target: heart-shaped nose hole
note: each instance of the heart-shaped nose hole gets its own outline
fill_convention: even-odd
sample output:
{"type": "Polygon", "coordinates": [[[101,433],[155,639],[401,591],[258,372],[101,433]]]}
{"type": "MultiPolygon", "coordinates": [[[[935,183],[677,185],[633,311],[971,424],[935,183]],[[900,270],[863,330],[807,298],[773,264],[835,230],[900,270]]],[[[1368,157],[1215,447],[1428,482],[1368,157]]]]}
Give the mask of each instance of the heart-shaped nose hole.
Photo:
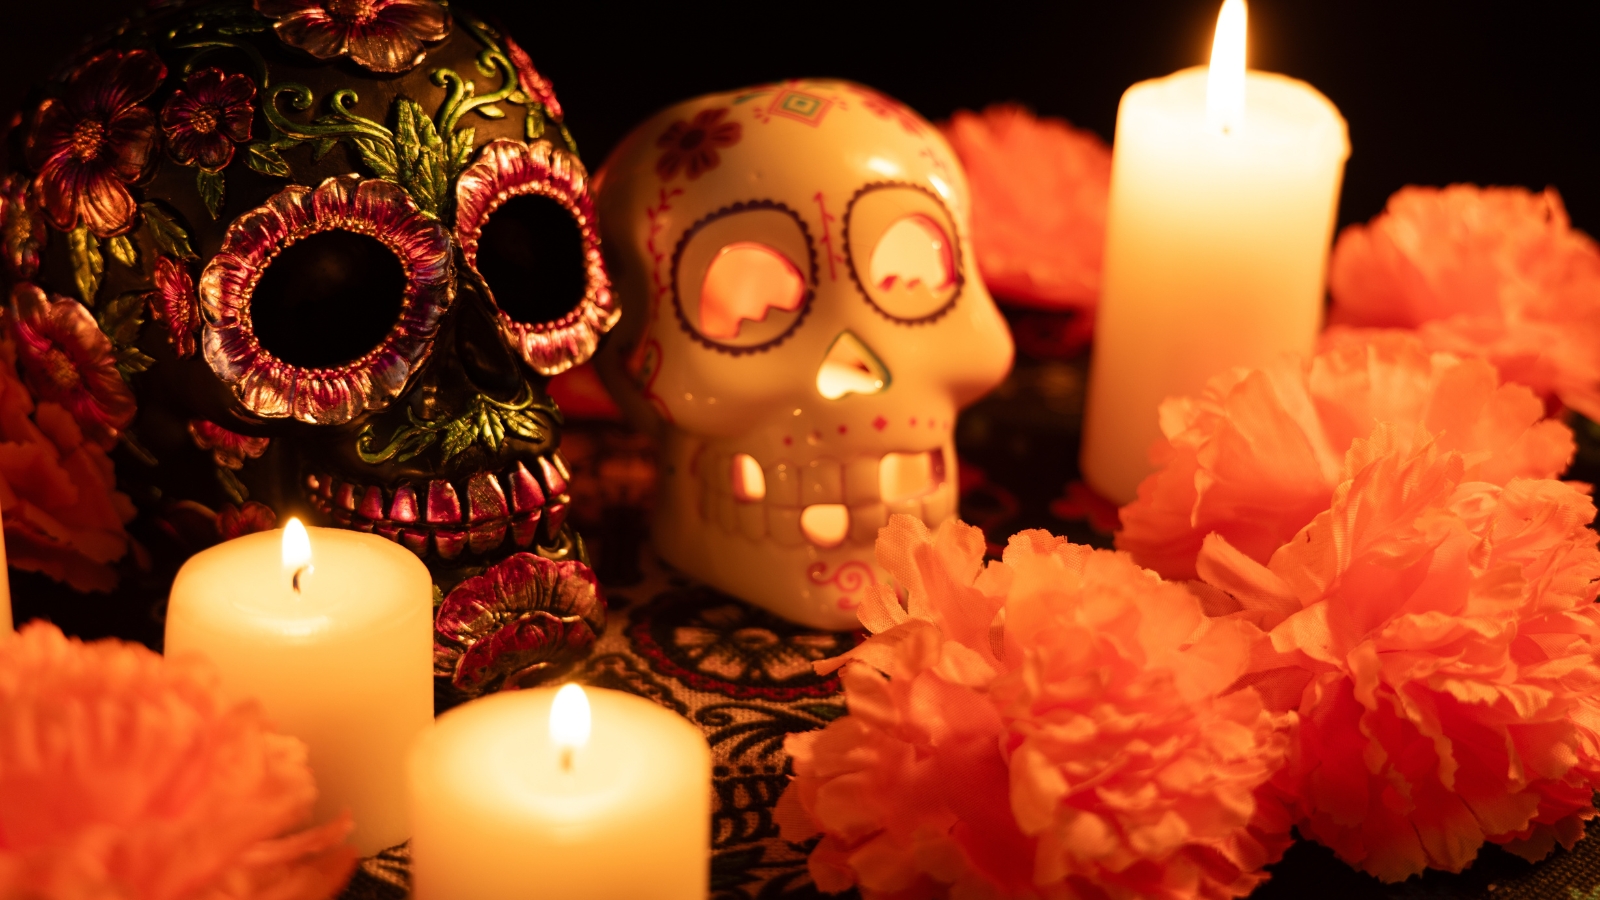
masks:
{"type": "Polygon", "coordinates": [[[824,397],[830,400],[838,399],[852,393],[866,395],[880,393],[888,387],[891,377],[889,370],[869,347],[849,330],[839,333],[830,346],[817,372],[816,378],[817,390],[824,397]]]}

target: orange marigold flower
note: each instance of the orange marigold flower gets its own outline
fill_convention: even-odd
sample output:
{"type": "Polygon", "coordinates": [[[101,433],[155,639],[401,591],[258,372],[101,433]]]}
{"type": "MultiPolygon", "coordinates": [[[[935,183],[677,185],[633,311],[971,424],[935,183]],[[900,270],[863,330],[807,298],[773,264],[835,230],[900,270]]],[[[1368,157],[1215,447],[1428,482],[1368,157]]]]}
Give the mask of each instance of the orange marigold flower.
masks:
{"type": "Polygon", "coordinates": [[[6,549],[11,567],[45,574],[80,591],[109,591],[117,584],[117,573],[111,564],[125,555],[130,541],[122,526],[136,515],[131,499],[115,489],[114,465],[101,444],[87,438],[70,412],[55,402],[35,400],[17,375],[15,343],[9,335],[0,334],[0,506],[3,510],[6,549]]]}
{"type": "Polygon", "coordinates": [[[1247,895],[1289,841],[1280,806],[1257,806],[1255,795],[1282,762],[1286,738],[1253,689],[1220,695],[1243,672],[1257,631],[1239,620],[1207,619],[1194,596],[1134,565],[1122,554],[1075,545],[1039,530],[1013,536],[1002,561],[983,565],[985,541],[979,529],[951,520],[933,534],[913,517],[895,516],[880,535],[877,554],[907,598],[903,607],[893,586],[877,585],[861,608],[861,621],[874,634],[844,656],[816,664],[820,672],[840,669],[850,712],[822,730],[786,739],[796,775],[777,807],[786,840],[823,835],[808,861],[817,886],[833,893],[858,884],[865,900],[958,897],[1224,898],[1247,895]]]}
{"type": "Polygon", "coordinates": [[[1415,328],[1430,349],[1489,357],[1507,380],[1527,385],[1551,402],[1558,401],[1592,418],[1600,418],[1600,247],[1583,232],[1573,229],[1557,192],[1460,184],[1445,188],[1405,187],[1391,197],[1384,212],[1366,224],[1351,225],[1340,235],[1330,260],[1331,323],[1338,326],[1415,328]]]}
{"type": "Polygon", "coordinates": [[[64,637],[53,625],[35,621],[0,647],[0,896],[62,900],[89,897],[135,900],[162,898],[321,900],[337,893],[353,869],[355,852],[342,844],[349,818],[300,832],[317,795],[302,742],[270,732],[255,704],[232,704],[223,699],[213,672],[197,661],[168,661],[141,646],[110,640],[85,643],[64,637]]]}
{"type": "Polygon", "coordinates": [[[1302,835],[1326,844],[1348,863],[1391,882],[1431,868],[1461,871],[1488,840],[1534,861],[1558,843],[1569,848],[1583,835],[1600,775],[1600,609],[1595,603],[1600,577],[1594,505],[1582,489],[1550,478],[1480,479],[1483,453],[1452,446],[1446,437],[1419,440],[1410,426],[1384,423],[1350,445],[1329,506],[1262,565],[1214,534],[1206,539],[1199,566],[1211,611],[1258,618],[1271,632],[1246,677],[1274,707],[1300,714],[1289,763],[1275,781],[1302,835]]]}
{"type": "Polygon", "coordinates": [[[1388,423],[1419,443],[1435,440],[1441,449],[1461,452],[1470,479],[1504,485],[1513,477],[1554,478],[1566,469],[1576,448],[1569,428],[1557,421],[1543,419],[1544,407],[1526,387],[1500,384],[1492,365],[1431,352],[1409,331],[1347,331],[1309,361],[1288,357],[1263,370],[1237,369],[1212,377],[1199,397],[1167,400],[1159,412],[1164,435],[1150,451],[1158,469],[1140,485],[1137,499],[1121,510],[1122,528],[1115,545],[1168,579],[1196,579],[1196,561],[1207,534],[1218,533],[1242,554],[1262,564],[1329,505],[1352,441],[1369,436],[1379,423],[1388,423]]]}
{"type": "Polygon", "coordinates": [[[1033,308],[1093,310],[1099,298],[1111,165],[1111,151],[1099,136],[1058,119],[1037,117],[1018,104],[996,104],[979,113],[959,111],[941,129],[962,161],[972,192],[971,230],[979,267],[985,283],[1001,300],[1033,308]]]}

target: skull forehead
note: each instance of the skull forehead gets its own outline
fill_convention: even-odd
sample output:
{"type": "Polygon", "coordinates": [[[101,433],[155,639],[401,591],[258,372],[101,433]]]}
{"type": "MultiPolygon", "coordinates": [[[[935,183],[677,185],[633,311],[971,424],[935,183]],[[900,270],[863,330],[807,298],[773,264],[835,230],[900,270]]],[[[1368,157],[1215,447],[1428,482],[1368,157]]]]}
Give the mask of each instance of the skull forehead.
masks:
{"type": "Polygon", "coordinates": [[[629,207],[616,213],[640,218],[640,211],[659,202],[658,188],[681,191],[681,200],[666,212],[668,222],[687,227],[684,215],[700,215],[732,203],[763,197],[780,198],[811,222],[821,215],[813,195],[822,190],[829,215],[838,215],[849,194],[869,183],[889,181],[920,186],[937,194],[964,226],[967,201],[965,178],[955,155],[938,130],[906,106],[867,87],[839,80],[803,80],[706,95],[668,107],[640,126],[607,164],[607,192],[629,207]],[[659,178],[670,165],[675,168],[670,177],[659,178]],[[692,170],[694,161],[706,168],[692,170]]]}

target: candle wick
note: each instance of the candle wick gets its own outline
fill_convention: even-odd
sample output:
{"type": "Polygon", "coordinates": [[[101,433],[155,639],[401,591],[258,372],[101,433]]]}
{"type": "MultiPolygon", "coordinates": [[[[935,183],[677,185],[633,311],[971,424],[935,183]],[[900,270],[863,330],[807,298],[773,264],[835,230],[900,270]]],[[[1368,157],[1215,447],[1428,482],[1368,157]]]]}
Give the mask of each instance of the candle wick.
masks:
{"type": "Polygon", "coordinates": [[[299,567],[295,570],[292,576],[292,588],[296,594],[300,594],[302,590],[301,585],[302,576],[310,573],[312,567],[309,565],[299,567]]]}
{"type": "Polygon", "coordinates": [[[572,772],[574,756],[574,749],[570,746],[563,746],[561,753],[560,762],[563,772],[572,772]]]}

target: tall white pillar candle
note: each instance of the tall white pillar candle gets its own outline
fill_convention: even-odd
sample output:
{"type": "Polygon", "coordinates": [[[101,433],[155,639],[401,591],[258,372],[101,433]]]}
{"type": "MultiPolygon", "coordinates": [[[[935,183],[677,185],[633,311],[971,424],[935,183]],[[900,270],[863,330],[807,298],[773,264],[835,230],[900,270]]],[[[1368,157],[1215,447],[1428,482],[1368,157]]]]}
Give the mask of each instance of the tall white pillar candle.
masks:
{"type": "MultiPolygon", "coordinates": [[[[226,694],[240,699],[256,698],[277,729],[305,741],[319,793],[315,814],[318,822],[349,809],[356,824],[350,842],[365,856],[408,839],[404,802],[404,759],[412,741],[432,723],[432,581],[426,568],[411,552],[381,537],[335,529],[307,528],[310,563],[285,558],[285,530],[260,532],[197,553],[181,568],[172,588],[166,630],[166,654],[201,653],[218,667],[226,694]]],[[[300,523],[291,519],[289,537],[300,523]]]]}
{"type": "Polygon", "coordinates": [[[414,898],[428,900],[705,900],[709,887],[711,759],[705,736],[685,719],[645,699],[615,690],[566,688],[527,690],[481,698],[444,714],[412,753],[408,782],[412,825],[411,858],[414,898]],[[574,707],[586,697],[591,727],[586,734],[573,719],[574,707]]]}
{"type": "Polygon", "coordinates": [[[1244,71],[1242,1],[1229,0],[1220,19],[1212,66],[1194,68],[1132,86],[1122,97],[1115,134],[1102,293],[1097,320],[1080,463],[1085,480],[1098,492],[1120,504],[1133,500],[1138,483],[1151,471],[1147,453],[1158,436],[1157,406],[1169,396],[1196,395],[1210,376],[1234,366],[1260,366],[1286,352],[1309,353],[1320,329],[1327,259],[1348,143],[1344,120],[1328,99],[1305,83],[1276,74],[1244,71]],[[1208,106],[1208,80],[1219,82],[1208,106]],[[1236,41],[1224,29],[1237,27],[1236,41]]]}

